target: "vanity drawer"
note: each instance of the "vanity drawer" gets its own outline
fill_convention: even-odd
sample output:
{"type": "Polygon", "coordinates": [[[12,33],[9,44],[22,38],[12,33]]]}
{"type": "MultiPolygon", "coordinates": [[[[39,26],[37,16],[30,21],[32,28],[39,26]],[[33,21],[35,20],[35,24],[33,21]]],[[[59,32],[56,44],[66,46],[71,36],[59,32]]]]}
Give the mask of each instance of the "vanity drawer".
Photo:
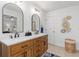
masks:
{"type": "Polygon", "coordinates": [[[48,36],[46,35],[39,38],[41,39],[45,40],[43,39],[48,39],[48,36]]]}
{"type": "Polygon", "coordinates": [[[34,42],[35,47],[36,46],[40,45],[41,41],[40,39],[35,39],[34,42]]]}
{"type": "Polygon", "coordinates": [[[23,48],[27,48],[33,46],[33,40],[28,40],[30,41],[23,42],[22,47],[23,48]]]}

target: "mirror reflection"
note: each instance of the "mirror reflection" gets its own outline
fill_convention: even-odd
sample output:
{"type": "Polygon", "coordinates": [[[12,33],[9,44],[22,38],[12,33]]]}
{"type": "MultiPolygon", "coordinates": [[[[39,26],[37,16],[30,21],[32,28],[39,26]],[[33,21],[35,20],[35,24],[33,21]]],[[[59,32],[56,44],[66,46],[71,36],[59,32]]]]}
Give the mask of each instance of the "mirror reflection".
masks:
{"type": "Polygon", "coordinates": [[[24,29],[23,24],[23,13],[21,9],[21,7],[20,9],[17,5],[10,3],[7,4],[3,6],[3,10],[1,11],[3,11],[2,16],[2,32],[5,33],[12,33],[19,32],[23,32],[23,27],[24,29]]]}
{"type": "Polygon", "coordinates": [[[32,31],[34,32],[35,31],[39,31],[40,29],[40,18],[37,14],[33,14],[32,17],[32,31]]]}

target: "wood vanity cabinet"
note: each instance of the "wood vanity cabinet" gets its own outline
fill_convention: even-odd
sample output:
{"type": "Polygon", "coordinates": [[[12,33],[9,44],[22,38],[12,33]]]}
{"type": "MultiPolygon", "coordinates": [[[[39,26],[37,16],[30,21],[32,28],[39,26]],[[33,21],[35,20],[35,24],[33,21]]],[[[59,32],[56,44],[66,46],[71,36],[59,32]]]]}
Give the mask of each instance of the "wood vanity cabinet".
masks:
{"type": "Polygon", "coordinates": [[[41,36],[43,37],[39,37],[37,41],[37,39],[34,39],[34,49],[33,47],[34,51],[34,56],[40,56],[47,51],[48,47],[48,40],[47,36],[41,36]]]}
{"type": "Polygon", "coordinates": [[[0,58],[2,55],[2,48],[1,50],[2,47],[0,42],[0,58]]]}
{"type": "Polygon", "coordinates": [[[43,53],[47,51],[48,47],[48,39],[47,35],[33,39],[23,42],[9,46],[5,46],[7,45],[2,44],[2,56],[6,56],[15,57],[35,57],[42,56],[43,53]]]}

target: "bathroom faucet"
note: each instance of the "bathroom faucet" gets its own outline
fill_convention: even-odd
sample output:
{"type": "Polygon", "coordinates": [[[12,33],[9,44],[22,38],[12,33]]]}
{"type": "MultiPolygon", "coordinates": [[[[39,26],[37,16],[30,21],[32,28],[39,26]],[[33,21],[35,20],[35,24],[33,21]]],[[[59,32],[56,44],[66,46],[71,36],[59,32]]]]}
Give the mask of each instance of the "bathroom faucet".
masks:
{"type": "Polygon", "coordinates": [[[8,36],[12,39],[14,37],[11,35],[8,36]]]}
{"type": "Polygon", "coordinates": [[[20,36],[19,35],[17,32],[16,32],[14,36],[15,38],[20,36]]]}

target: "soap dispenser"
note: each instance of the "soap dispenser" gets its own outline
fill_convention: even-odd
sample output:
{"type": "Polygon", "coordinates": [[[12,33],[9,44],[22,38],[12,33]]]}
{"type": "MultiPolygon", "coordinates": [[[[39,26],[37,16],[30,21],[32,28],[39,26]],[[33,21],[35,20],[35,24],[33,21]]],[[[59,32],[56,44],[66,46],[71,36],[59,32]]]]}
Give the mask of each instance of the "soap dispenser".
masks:
{"type": "Polygon", "coordinates": [[[43,33],[43,26],[41,26],[41,33],[43,33]]]}

